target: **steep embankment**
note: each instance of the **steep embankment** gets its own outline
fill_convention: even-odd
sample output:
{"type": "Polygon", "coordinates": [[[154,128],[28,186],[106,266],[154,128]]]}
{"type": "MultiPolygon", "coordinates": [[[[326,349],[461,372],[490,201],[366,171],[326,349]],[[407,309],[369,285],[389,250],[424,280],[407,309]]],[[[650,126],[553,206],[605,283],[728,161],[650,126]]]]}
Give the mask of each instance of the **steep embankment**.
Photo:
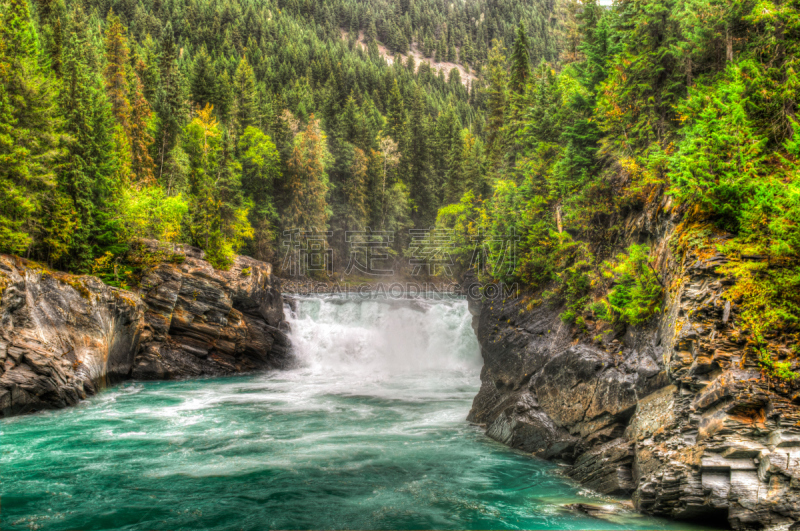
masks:
{"type": "MultiPolygon", "coordinates": [[[[283,330],[283,305],[279,282],[268,264],[239,256],[229,271],[217,271],[204,258],[201,250],[186,246],[179,246],[168,251],[170,261],[158,263],[146,271],[136,293],[108,287],[94,277],[71,275],[49,271],[34,263],[12,256],[0,255],[0,417],[44,409],[70,406],[108,384],[125,379],[173,379],[206,375],[221,375],[282,366],[289,357],[289,341],[283,330]]],[[[145,242],[153,254],[160,252],[154,242],[145,242]]]]}
{"type": "Polygon", "coordinates": [[[726,521],[735,529],[782,525],[800,520],[800,399],[796,386],[763,377],[754,355],[746,355],[745,341],[734,324],[737,306],[722,297],[731,281],[715,272],[726,259],[722,254],[686,252],[682,257],[670,250],[670,241],[679,236],[681,216],[666,200],[659,207],[627,221],[630,239],[646,239],[656,248],[657,266],[666,287],[665,311],[648,323],[609,335],[597,334],[601,324],[589,322],[584,332],[560,321],[561,308],[530,304],[531,298],[470,304],[484,360],[481,388],[468,419],[485,425],[490,437],[543,458],[561,458],[573,463],[569,475],[600,493],[631,495],[639,511],[678,519],[726,521]]]}

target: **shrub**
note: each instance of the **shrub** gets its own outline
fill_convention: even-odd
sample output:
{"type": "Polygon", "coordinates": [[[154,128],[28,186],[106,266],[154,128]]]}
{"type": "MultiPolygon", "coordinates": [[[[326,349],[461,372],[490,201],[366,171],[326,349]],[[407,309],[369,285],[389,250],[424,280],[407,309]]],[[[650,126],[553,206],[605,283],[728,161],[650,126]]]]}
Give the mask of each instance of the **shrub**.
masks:
{"type": "Polygon", "coordinates": [[[620,321],[633,325],[642,323],[661,310],[660,303],[663,292],[663,288],[652,266],[648,255],[649,247],[642,245],[631,245],[625,254],[617,255],[617,264],[611,271],[614,278],[615,284],[607,299],[609,307],[620,321]]]}

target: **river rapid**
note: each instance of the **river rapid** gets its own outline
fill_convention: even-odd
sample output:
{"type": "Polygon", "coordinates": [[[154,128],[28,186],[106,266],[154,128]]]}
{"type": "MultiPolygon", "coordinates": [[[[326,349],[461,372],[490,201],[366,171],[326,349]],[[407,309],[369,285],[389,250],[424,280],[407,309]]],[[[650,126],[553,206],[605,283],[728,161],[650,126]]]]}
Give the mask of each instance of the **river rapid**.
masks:
{"type": "Polygon", "coordinates": [[[560,474],[557,466],[504,447],[464,420],[479,386],[481,359],[465,300],[390,301],[330,298],[299,298],[293,309],[286,308],[298,365],[290,370],[229,378],[171,382],[130,382],[107,390],[71,409],[46,412],[0,421],[0,528],[5,529],[492,529],[684,529],[688,526],[624,512],[608,522],[564,509],[566,503],[591,503],[615,506],[615,501],[590,494],[560,474]]]}

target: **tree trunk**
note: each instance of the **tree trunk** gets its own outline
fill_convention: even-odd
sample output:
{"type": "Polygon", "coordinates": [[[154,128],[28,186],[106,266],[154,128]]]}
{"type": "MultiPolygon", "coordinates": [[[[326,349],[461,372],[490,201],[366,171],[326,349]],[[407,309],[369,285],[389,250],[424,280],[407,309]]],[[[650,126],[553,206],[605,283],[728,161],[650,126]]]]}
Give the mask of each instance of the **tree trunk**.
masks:
{"type": "Polygon", "coordinates": [[[559,233],[563,233],[562,219],[561,210],[561,206],[556,207],[556,217],[557,229],[559,233]]]}
{"type": "Polygon", "coordinates": [[[733,62],[733,43],[731,31],[729,25],[726,29],[726,60],[728,63],[733,62]]]}

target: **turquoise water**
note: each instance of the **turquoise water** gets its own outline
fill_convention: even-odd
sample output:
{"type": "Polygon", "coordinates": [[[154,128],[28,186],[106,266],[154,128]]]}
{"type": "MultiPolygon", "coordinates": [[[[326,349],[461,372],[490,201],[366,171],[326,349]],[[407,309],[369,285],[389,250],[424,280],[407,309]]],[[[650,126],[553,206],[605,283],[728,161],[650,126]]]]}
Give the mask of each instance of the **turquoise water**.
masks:
{"type": "Polygon", "coordinates": [[[74,408],[0,421],[0,529],[321,529],[677,529],[683,526],[627,513],[612,522],[582,516],[561,507],[576,502],[613,505],[613,501],[590,495],[559,474],[557,467],[498,445],[464,420],[479,385],[480,358],[464,301],[406,304],[305,299],[291,319],[299,364],[294,370],[231,378],[159,383],[129,383],[110,389],[74,408]]]}

